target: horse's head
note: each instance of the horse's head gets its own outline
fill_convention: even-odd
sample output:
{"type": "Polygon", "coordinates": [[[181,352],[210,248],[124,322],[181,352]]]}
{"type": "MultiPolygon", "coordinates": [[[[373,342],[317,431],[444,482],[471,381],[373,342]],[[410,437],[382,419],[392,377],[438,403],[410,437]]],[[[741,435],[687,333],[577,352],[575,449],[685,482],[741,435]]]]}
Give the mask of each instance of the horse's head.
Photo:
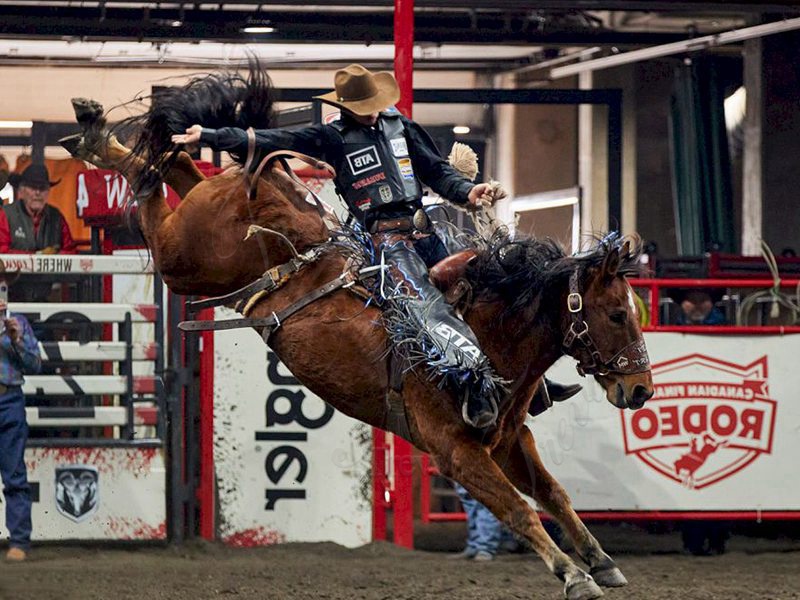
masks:
{"type": "Polygon", "coordinates": [[[653,384],[649,361],[640,325],[638,309],[634,300],[634,292],[624,277],[635,265],[639,255],[637,242],[632,246],[630,239],[622,243],[615,238],[602,243],[587,256],[576,259],[574,268],[570,274],[562,322],[565,351],[578,361],[578,372],[593,375],[605,390],[607,398],[615,407],[638,409],[653,395],[653,384]]]}

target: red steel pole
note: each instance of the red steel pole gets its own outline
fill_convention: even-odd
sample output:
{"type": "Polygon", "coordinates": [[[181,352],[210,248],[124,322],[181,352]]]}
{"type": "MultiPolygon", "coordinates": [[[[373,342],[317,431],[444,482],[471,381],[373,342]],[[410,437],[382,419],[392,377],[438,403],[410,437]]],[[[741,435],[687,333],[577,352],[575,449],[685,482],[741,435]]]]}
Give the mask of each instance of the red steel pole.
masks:
{"type": "MultiPolygon", "coordinates": [[[[393,500],[394,543],[402,547],[413,548],[413,476],[412,449],[409,442],[396,437],[394,441],[394,470],[395,480],[393,500]]],[[[395,58],[394,71],[402,95],[396,107],[408,118],[412,118],[413,88],[414,0],[395,0],[394,25],[395,58]]]]}

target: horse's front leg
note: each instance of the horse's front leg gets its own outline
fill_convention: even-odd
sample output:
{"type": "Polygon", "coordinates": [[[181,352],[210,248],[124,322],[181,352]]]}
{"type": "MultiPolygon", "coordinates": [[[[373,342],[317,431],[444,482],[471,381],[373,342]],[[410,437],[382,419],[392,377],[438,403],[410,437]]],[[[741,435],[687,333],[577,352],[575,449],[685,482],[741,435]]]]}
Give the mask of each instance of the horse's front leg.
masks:
{"type": "Polygon", "coordinates": [[[431,454],[442,473],[461,483],[474,498],[483,504],[501,521],[520,537],[528,541],[550,570],[564,582],[564,595],[569,600],[589,600],[602,597],[602,591],[587,573],[578,567],[553,541],[543,527],[537,514],[518,494],[509,480],[491,458],[486,448],[467,436],[451,438],[441,435],[441,430],[436,439],[429,443],[431,454]]]}
{"type": "Polygon", "coordinates": [[[538,453],[532,434],[526,426],[522,426],[519,430],[506,432],[501,443],[493,450],[492,458],[519,491],[534,498],[561,526],[573,543],[578,554],[590,567],[590,573],[597,583],[606,587],[620,587],[627,584],[627,580],[611,558],[605,553],[600,545],[572,508],[569,497],[564,489],[546,469],[538,453]]]}

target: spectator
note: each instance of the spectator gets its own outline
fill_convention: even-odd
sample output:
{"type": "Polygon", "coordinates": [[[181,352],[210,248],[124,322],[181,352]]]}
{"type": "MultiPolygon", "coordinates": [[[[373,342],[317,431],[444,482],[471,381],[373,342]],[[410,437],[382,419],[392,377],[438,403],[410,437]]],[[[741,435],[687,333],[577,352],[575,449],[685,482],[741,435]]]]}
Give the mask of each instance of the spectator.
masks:
{"type": "Polygon", "coordinates": [[[724,314],[714,304],[711,292],[701,289],[692,289],[682,292],[678,299],[679,299],[681,311],[677,318],[677,324],[682,325],[723,325],[727,323],[724,314]]]}
{"type": "MultiPolygon", "coordinates": [[[[46,254],[65,253],[75,253],[75,245],[66,221],[60,211],[47,203],[51,186],[56,185],[60,181],[50,181],[47,169],[43,164],[30,164],[21,175],[15,173],[8,178],[15,191],[15,202],[2,207],[0,214],[0,253],[42,253],[46,254]]],[[[28,301],[39,302],[48,300],[52,286],[49,282],[44,282],[36,276],[28,276],[11,297],[12,301],[28,301]]]]}
{"type": "MultiPolygon", "coordinates": [[[[730,526],[725,522],[705,520],[683,521],[681,525],[682,540],[684,549],[691,554],[700,556],[724,553],[727,541],[730,536],[730,526]]],[[[681,311],[678,317],[678,325],[725,325],[727,321],[722,311],[715,307],[712,296],[713,292],[702,289],[691,289],[685,291],[679,296],[681,311]]]]}
{"type": "Polygon", "coordinates": [[[500,549],[515,549],[518,545],[510,531],[483,505],[472,497],[461,485],[456,483],[455,488],[467,515],[468,535],[466,547],[462,552],[451,556],[455,559],[464,559],[482,562],[492,561],[500,549]]]}
{"type": "Polygon", "coordinates": [[[25,411],[25,399],[22,393],[23,374],[40,372],[41,364],[38,343],[28,322],[21,314],[7,314],[7,302],[9,285],[17,278],[6,273],[4,263],[0,261],[0,341],[0,474],[4,487],[4,496],[6,507],[6,527],[9,531],[10,547],[5,558],[10,561],[24,561],[29,550],[32,525],[31,520],[31,497],[24,459],[24,453],[28,432],[25,411]]]}

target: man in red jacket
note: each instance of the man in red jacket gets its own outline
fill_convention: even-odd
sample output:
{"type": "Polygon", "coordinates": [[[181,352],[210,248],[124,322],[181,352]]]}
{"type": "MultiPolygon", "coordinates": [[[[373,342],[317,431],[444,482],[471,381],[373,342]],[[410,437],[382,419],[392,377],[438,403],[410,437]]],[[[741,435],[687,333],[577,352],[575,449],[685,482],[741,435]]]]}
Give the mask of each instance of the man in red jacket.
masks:
{"type": "MultiPolygon", "coordinates": [[[[21,174],[13,174],[8,178],[15,190],[15,202],[4,206],[0,212],[0,253],[42,253],[46,254],[65,253],[75,253],[75,245],[66,221],[58,209],[48,204],[49,189],[60,181],[50,181],[47,169],[44,164],[31,164],[21,174]]],[[[52,285],[35,276],[24,278],[24,285],[20,285],[11,300],[16,301],[45,301],[49,295],[52,285]]]]}

